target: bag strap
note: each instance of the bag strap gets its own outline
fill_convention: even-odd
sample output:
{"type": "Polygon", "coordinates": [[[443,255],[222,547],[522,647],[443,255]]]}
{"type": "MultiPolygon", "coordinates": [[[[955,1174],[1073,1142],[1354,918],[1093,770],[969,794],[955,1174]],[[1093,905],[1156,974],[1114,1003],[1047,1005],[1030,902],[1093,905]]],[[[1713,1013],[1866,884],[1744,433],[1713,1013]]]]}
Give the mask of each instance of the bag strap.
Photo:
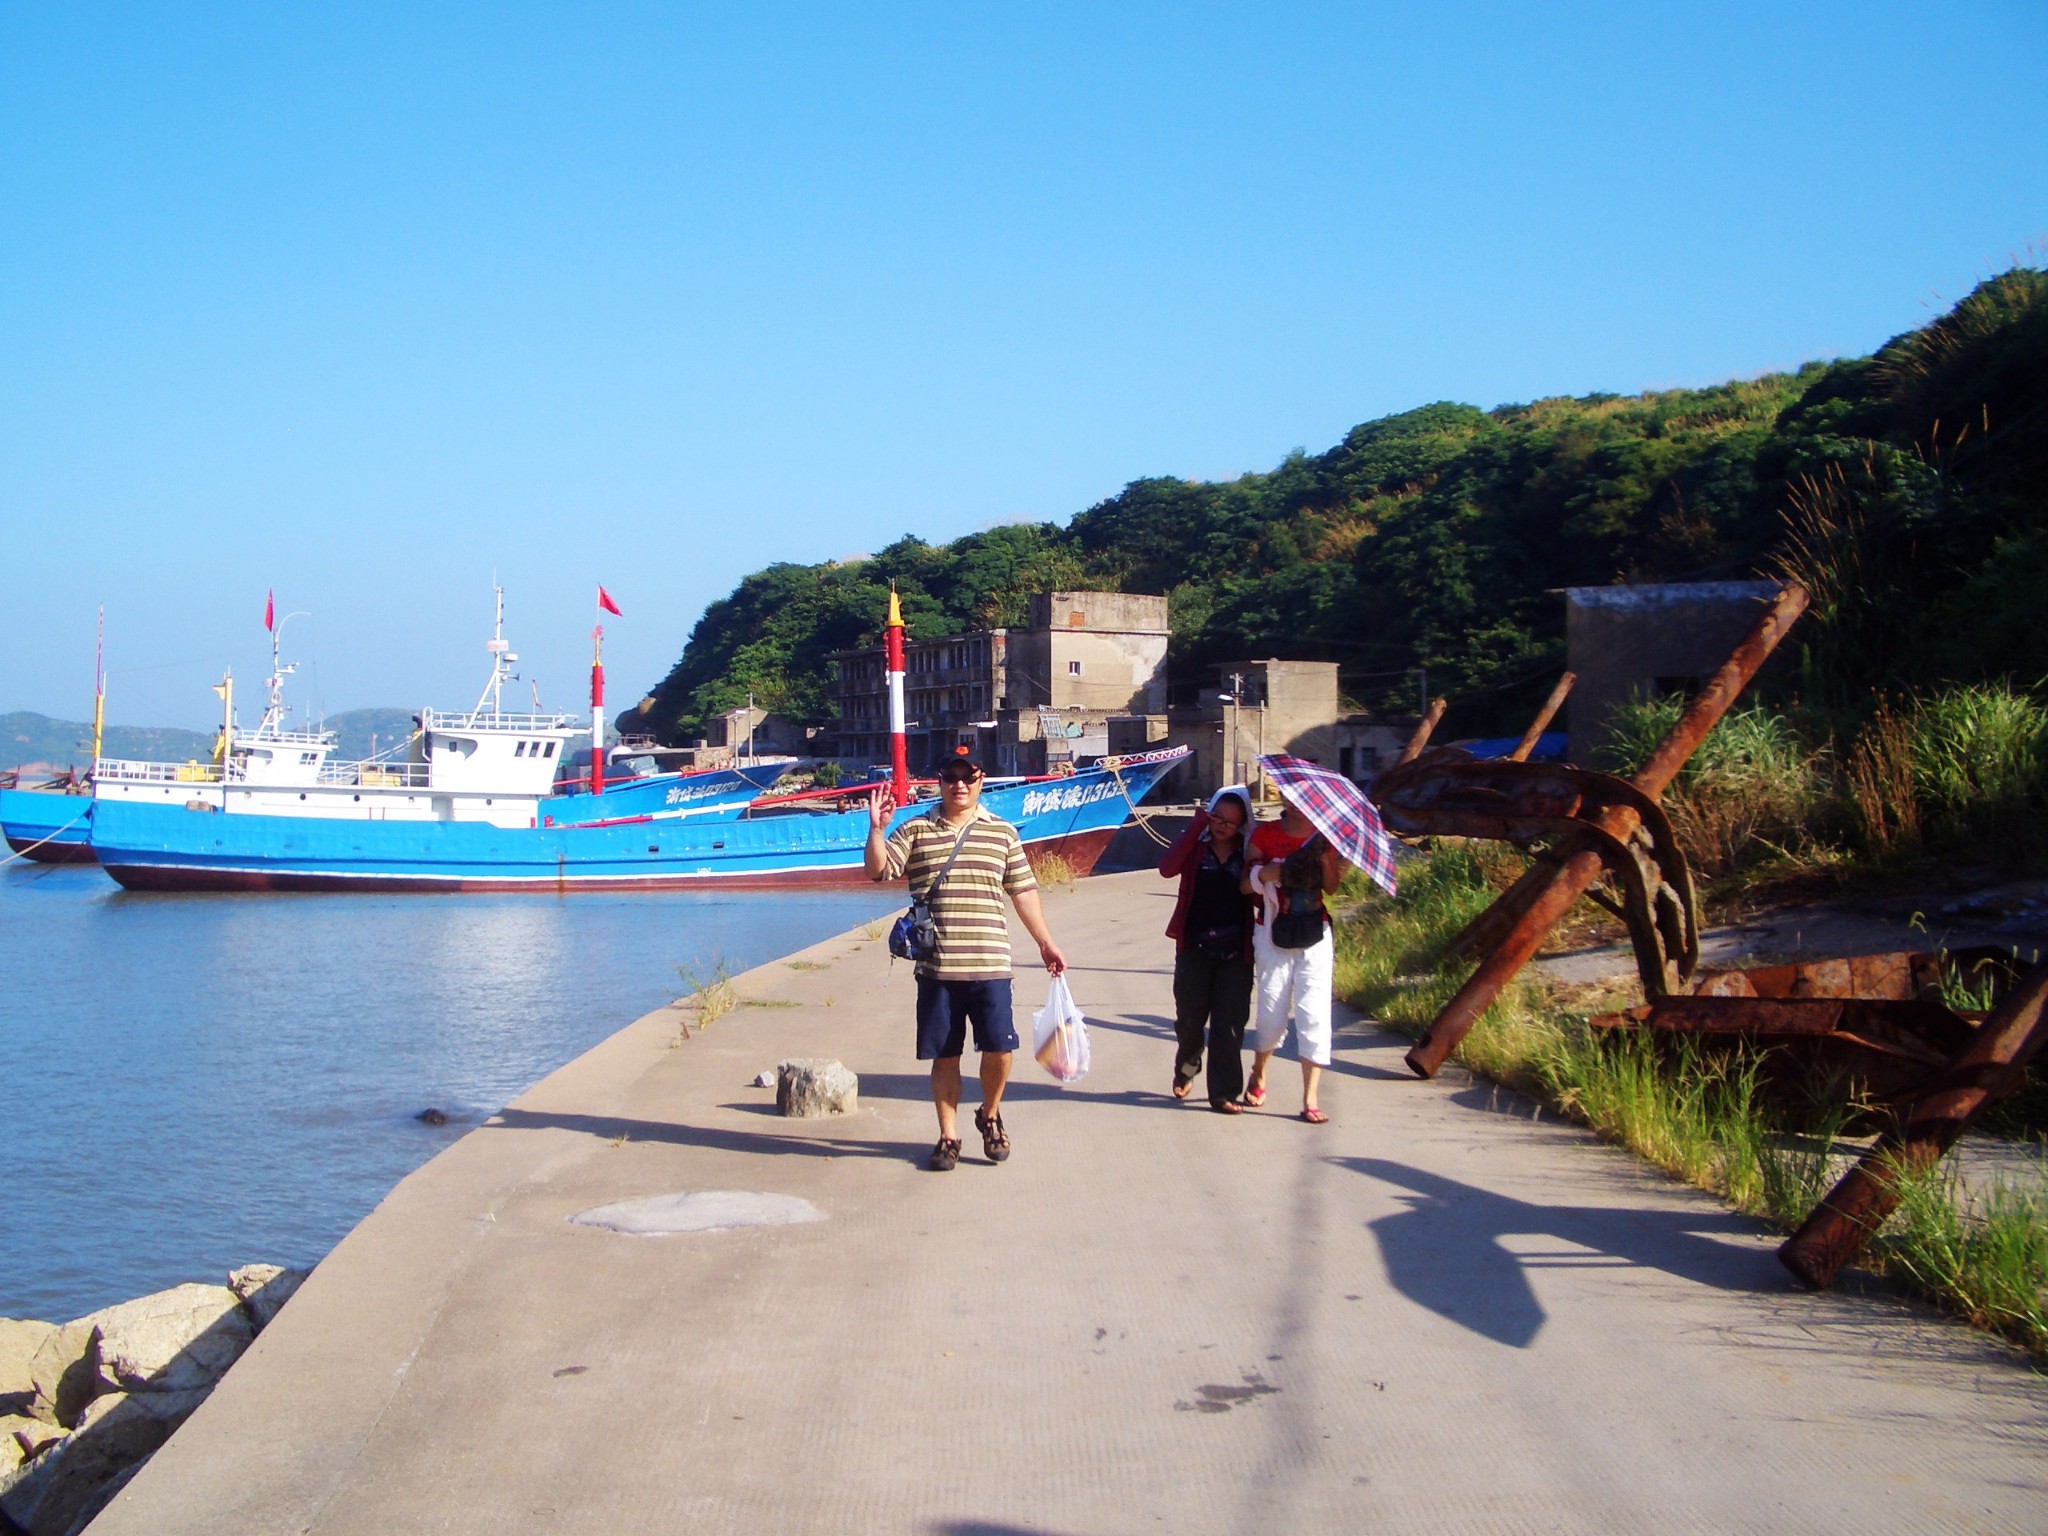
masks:
{"type": "Polygon", "coordinates": [[[970,818],[957,837],[950,854],[938,873],[924,891],[914,895],[914,900],[921,902],[928,902],[953,866],[963,848],[966,837],[973,827],[976,818],[970,818]]]}

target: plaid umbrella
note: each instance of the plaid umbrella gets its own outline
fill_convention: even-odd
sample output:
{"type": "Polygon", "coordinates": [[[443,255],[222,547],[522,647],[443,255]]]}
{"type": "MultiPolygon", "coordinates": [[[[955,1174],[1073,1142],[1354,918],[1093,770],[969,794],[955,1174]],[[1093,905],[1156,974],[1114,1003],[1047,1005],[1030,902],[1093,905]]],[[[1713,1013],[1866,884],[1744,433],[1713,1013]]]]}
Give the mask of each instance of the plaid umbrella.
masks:
{"type": "Polygon", "coordinates": [[[1281,754],[1260,756],[1259,765],[1287,801],[1296,806],[1346,859],[1392,896],[1396,890],[1396,873],[1391,844],[1375,806],[1351,780],[1304,758],[1281,754]]]}

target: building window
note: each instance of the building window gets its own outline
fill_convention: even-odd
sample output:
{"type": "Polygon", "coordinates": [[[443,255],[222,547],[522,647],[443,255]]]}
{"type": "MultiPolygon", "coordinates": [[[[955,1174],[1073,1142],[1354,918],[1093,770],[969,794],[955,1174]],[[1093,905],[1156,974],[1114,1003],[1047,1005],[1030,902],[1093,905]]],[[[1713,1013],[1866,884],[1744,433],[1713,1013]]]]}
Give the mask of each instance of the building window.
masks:
{"type": "Polygon", "coordinates": [[[1068,675],[1071,677],[1078,677],[1082,675],[1082,662],[1078,660],[1073,660],[1068,662],[1068,675]]]}

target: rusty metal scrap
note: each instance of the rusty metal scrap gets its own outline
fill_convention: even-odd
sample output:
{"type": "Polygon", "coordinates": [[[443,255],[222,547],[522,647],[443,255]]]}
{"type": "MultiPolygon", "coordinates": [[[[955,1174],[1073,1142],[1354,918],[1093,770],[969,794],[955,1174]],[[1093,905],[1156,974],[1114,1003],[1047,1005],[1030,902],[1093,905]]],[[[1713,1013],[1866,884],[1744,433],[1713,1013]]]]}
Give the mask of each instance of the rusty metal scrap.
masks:
{"type": "Polygon", "coordinates": [[[1818,1289],[1827,1286],[1899,1204],[1901,1178],[1931,1168],[1977,1115],[2018,1086],[2032,1057],[2048,1042],[2048,965],[2039,965],[2020,981],[1904,1113],[1897,1131],[1883,1134],[1778,1251],[1779,1259],[1803,1282],[1818,1289]]]}
{"type": "MultiPolygon", "coordinates": [[[[1434,748],[1384,774],[1374,785],[1374,798],[1388,829],[1403,837],[1458,836],[1505,841],[1524,848],[1547,841],[1562,848],[1595,850],[1618,888],[1620,899],[1603,903],[1627,924],[1646,994],[1654,998],[1668,995],[1693,973],[1699,951],[1691,874],[1657,799],[1616,776],[1564,765],[1475,759],[1458,748],[1434,748]]],[[[1539,888],[1547,870],[1525,881],[1530,894],[1539,888]]],[[[1496,904],[1504,914],[1517,912],[1520,901],[1496,904]]],[[[1459,941],[1473,942],[1470,929],[1459,941]]]]}
{"type": "Polygon", "coordinates": [[[1696,996],[1786,998],[1936,999],[1948,982],[1988,986],[1993,1003],[2008,991],[2019,975],[2010,952],[1989,945],[1933,951],[1903,951],[1872,955],[1825,959],[1703,973],[1693,990],[1696,996]]]}
{"type": "Polygon", "coordinates": [[[1576,673],[1566,670],[1510,755],[1510,761],[1525,762],[1571,691],[1576,681],[1576,673]]]}
{"type": "Polygon", "coordinates": [[[1645,1027],[1662,1034],[1718,1041],[1743,1041],[1771,1049],[1765,1060],[1764,1080],[1801,1097],[1816,1078],[1839,1080],[1865,1112],[1881,1114],[1913,1101],[1974,1035],[1974,1023],[1935,1000],[1823,997],[1692,996],[1670,998],[1588,1021],[1602,1032],[1645,1027]]]}
{"type": "MultiPolygon", "coordinates": [[[[1554,925],[1606,872],[1616,844],[1626,849],[1643,822],[1642,801],[1609,795],[1599,798],[1591,820],[1573,819],[1578,828],[1572,845],[1561,848],[1495,906],[1505,908],[1498,937],[1466,983],[1440,1013],[1405,1059],[1413,1072],[1432,1077],[1473,1024],[1535,952],[1554,925]]],[[[1678,722],[1628,785],[1653,804],[1752,678],[1808,604],[1808,593],[1794,583],[1782,588],[1726,662],[1690,702],[1678,722]]],[[[1379,803],[1389,781],[1401,785],[1398,769],[1374,784],[1374,799],[1379,803]]],[[[1406,793],[1419,799],[1421,787],[1410,781],[1406,793]]],[[[1540,772],[1540,767],[1515,765],[1520,772],[1540,772]]],[[[1624,862],[1641,869],[1632,852],[1624,862]]]]}

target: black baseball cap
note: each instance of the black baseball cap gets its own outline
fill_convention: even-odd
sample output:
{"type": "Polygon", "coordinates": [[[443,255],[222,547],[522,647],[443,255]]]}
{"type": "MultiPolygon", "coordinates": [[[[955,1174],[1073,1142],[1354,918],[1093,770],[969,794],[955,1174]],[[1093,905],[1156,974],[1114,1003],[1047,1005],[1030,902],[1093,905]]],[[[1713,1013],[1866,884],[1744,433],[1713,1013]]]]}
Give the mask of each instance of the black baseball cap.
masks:
{"type": "Polygon", "coordinates": [[[972,779],[984,776],[985,769],[975,758],[970,748],[963,745],[955,748],[954,754],[940,763],[937,769],[937,776],[941,778],[963,778],[972,779]]]}

